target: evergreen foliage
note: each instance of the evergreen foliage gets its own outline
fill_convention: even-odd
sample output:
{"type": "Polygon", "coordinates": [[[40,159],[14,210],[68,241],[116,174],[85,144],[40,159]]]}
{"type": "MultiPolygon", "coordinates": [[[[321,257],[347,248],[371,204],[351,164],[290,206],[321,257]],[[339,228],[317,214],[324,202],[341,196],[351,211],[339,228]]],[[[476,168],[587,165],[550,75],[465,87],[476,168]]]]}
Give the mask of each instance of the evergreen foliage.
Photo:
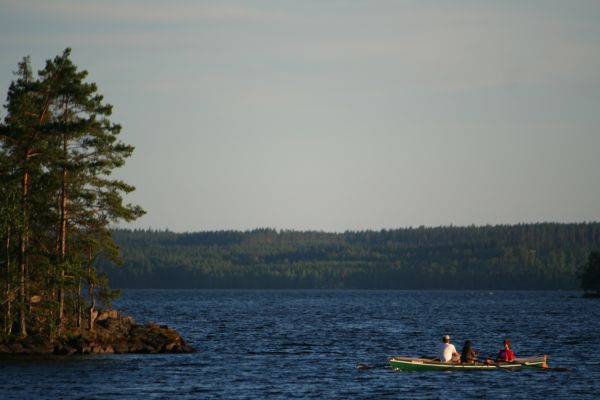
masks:
{"type": "Polygon", "coordinates": [[[31,70],[29,57],[25,57],[18,65],[15,79],[10,85],[5,105],[6,115],[0,127],[0,194],[3,199],[0,208],[0,236],[4,245],[0,263],[3,273],[0,277],[2,306],[3,337],[14,334],[16,326],[21,337],[36,333],[52,337],[63,334],[70,328],[81,327],[85,320],[91,329],[97,300],[109,301],[113,294],[104,275],[98,274],[92,263],[101,254],[114,262],[118,261],[118,252],[109,232],[109,225],[120,220],[131,221],[145,213],[139,206],[123,205],[123,195],[135,189],[131,186],[110,177],[112,170],[122,166],[134,148],[119,141],[120,126],[110,121],[112,108],[97,91],[96,83],[86,83],[87,71],[79,71],[70,58],[71,49],[67,49],[52,60],[47,60],[44,68],[35,77],[31,70]]]}
{"type": "Polygon", "coordinates": [[[583,267],[583,271],[580,276],[581,282],[581,287],[585,292],[585,297],[600,297],[600,252],[595,251],[590,253],[587,260],[587,264],[583,267]]]}
{"type": "Polygon", "coordinates": [[[133,288],[352,288],[375,289],[577,289],[577,272],[591,250],[600,249],[600,223],[563,224],[541,223],[533,224],[490,226],[415,228],[391,230],[336,233],[283,231],[260,229],[244,232],[232,231],[177,233],[167,231],[119,230],[112,234],[122,250],[124,268],[119,268],[104,259],[98,267],[107,273],[114,286],[133,288]]]}

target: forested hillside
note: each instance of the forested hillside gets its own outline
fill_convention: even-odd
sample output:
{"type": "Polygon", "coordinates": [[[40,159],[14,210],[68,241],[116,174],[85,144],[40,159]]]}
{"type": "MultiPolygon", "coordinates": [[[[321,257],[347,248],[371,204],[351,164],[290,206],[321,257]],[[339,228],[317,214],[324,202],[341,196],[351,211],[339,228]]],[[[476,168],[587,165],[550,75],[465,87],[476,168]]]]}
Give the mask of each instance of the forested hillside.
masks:
{"type": "Polygon", "coordinates": [[[122,250],[124,263],[118,267],[105,260],[99,267],[108,273],[111,282],[115,287],[136,288],[358,288],[381,289],[578,289],[577,274],[589,253],[600,248],[600,223],[565,224],[541,223],[519,225],[419,228],[338,233],[283,231],[260,229],[245,232],[231,231],[176,233],[165,231],[119,230],[114,232],[115,240],[122,250]]]}

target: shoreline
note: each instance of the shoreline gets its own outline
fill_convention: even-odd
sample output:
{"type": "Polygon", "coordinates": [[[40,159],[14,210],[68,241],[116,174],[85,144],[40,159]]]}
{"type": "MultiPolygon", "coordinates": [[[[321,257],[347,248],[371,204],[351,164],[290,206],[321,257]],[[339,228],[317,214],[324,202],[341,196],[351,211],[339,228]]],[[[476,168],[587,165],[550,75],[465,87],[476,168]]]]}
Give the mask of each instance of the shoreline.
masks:
{"type": "Polygon", "coordinates": [[[16,337],[11,337],[0,343],[0,355],[64,355],[87,354],[124,354],[131,353],[144,354],[191,353],[197,351],[185,341],[177,331],[167,326],[155,323],[137,324],[132,317],[124,315],[116,310],[101,310],[94,324],[94,329],[82,328],[74,329],[59,337],[55,338],[34,334],[28,336],[24,338],[16,337]]]}

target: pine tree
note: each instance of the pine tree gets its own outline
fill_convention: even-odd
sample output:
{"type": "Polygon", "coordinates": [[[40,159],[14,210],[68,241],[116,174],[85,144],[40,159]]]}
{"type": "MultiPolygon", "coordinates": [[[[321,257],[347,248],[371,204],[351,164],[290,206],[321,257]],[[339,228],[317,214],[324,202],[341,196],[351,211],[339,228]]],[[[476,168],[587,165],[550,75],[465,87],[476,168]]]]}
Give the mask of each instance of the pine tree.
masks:
{"type": "Polygon", "coordinates": [[[18,301],[20,333],[24,338],[27,334],[28,291],[29,285],[27,278],[29,271],[28,261],[30,236],[30,223],[31,213],[30,200],[32,196],[30,189],[32,175],[38,174],[42,167],[42,159],[38,156],[45,150],[45,139],[41,128],[49,116],[48,111],[50,103],[50,97],[33,77],[29,57],[25,57],[18,65],[18,69],[16,73],[17,79],[12,82],[9,88],[6,107],[7,115],[1,131],[2,135],[3,147],[10,163],[8,170],[9,177],[14,178],[18,177],[20,213],[18,236],[18,250],[17,257],[19,280],[19,303],[18,301]]]}
{"type": "Polygon", "coordinates": [[[117,140],[122,127],[110,121],[112,106],[105,103],[95,84],[86,82],[87,71],[79,71],[70,59],[71,49],[66,49],[62,54],[47,62],[35,79],[28,58],[24,58],[9,89],[6,106],[7,114],[0,128],[0,166],[3,172],[0,190],[4,193],[16,193],[17,221],[8,204],[0,210],[0,235],[6,243],[6,273],[3,280],[7,300],[3,320],[10,326],[12,310],[7,310],[14,277],[11,271],[11,254],[15,252],[18,266],[18,303],[20,335],[24,337],[29,330],[51,335],[63,334],[67,328],[81,327],[83,323],[83,309],[89,305],[89,327],[93,327],[93,317],[96,300],[101,293],[107,302],[113,293],[108,287],[107,281],[95,273],[94,262],[101,253],[112,259],[118,259],[118,249],[112,241],[109,226],[117,221],[132,221],[145,213],[140,207],[124,203],[123,195],[133,191],[134,187],[111,177],[112,170],[122,166],[134,148],[117,140]],[[89,302],[83,297],[83,286],[87,283],[89,302]]]}
{"type": "Polygon", "coordinates": [[[12,314],[12,305],[16,294],[14,290],[13,259],[15,235],[19,230],[20,217],[17,186],[13,181],[9,160],[5,152],[0,147],[0,200],[0,237],[2,245],[2,250],[0,258],[2,267],[2,279],[0,279],[3,283],[1,299],[0,303],[3,309],[2,318],[4,322],[3,331],[3,336],[9,336],[12,332],[13,315],[12,314]]]}
{"type": "MultiPolygon", "coordinates": [[[[40,75],[43,82],[51,87],[54,96],[52,110],[53,118],[50,131],[53,137],[54,157],[49,168],[60,182],[58,207],[57,248],[59,291],[59,332],[65,328],[65,297],[79,281],[74,275],[67,283],[65,272],[69,269],[76,270],[79,264],[89,262],[90,254],[72,241],[78,237],[86,237],[85,233],[92,225],[95,231],[107,231],[109,224],[119,220],[132,221],[145,213],[139,206],[124,205],[122,195],[134,191],[134,187],[119,180],[109,179],[114,168],[121,167],[133,151],[133,147],[117,140],[121,129],[120,125],[111,123],[112,106],[103,102],[103,96],[97,93],[97,84],[85,82],[87,71],[79,71],[70,58],[71,49],[66,49],[63,54],[48,62],[40,75]]],[[[99,253],[111,245],[106,245],[92,250],[99,253]]]]}

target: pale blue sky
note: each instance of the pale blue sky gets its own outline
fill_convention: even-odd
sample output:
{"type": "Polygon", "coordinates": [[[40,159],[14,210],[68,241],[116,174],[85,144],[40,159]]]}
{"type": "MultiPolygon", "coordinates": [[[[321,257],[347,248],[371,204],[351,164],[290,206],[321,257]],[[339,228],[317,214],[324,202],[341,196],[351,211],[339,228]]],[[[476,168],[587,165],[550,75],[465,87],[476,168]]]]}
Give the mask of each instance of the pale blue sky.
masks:
{"type": "Polygon", "coordinates": [[[29,54],[36,70],[66,47],[73,47],[73,62],[87,71],[115,110],[113,121],[123,124],[123,140],[136,146],[135,154],[118,174],[138,188],[127,200],[141,204],[149,213],[132,226],[185,231],[265,227],[335,231],[413,226],[490,224],[549,221],[570,222],[600,220],[600,1],[334,1],[186,1],[0,0],[0,94],[4,97],[18,60],[29,54]]]}

